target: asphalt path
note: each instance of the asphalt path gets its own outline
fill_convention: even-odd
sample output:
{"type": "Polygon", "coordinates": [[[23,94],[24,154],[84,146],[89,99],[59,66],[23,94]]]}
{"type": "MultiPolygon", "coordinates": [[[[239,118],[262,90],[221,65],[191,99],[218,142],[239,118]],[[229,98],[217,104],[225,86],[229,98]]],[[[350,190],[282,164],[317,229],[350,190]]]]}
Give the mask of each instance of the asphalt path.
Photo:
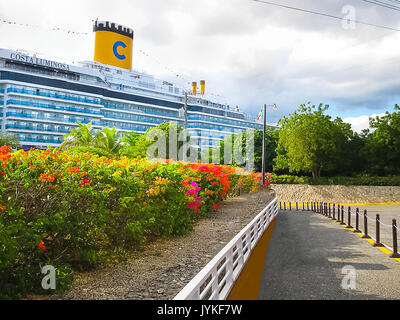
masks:
{"type": "MultiPolygon", "coordinates": [[[[359,230],[364,232],[364,210],[367,210],[367,217],[368,234],[376,240],[376,215],[379,214],[380,228],[380,242],[386,244],[388,247],[393,248],[393,240],[392,223],[393,219],[396,219],[396,223],[398,228],[400,229],[400,205],[370,205],[364,206],[356,205],[354,206],[350,206],[352,215],[351,216],[351,225],[355,227],[355,218],[356,208],[360,209],[359,210],[359,230]]],[[[348,206],[345,206],[345,222],[348,219],[347,214],[348,206]]],[[[398,231],[398,237],[400,242],[400,231],[398,231]]]]}
{"type": "MultiPolygon", "coordinates": [[[[400,300],[400,259],[395,260],[356,234],[328,218],[316,213],[305,211],[280,211],[270,240],[265,262],[259,295],[259,300],[350,300],[381,299],[400,300]]],[[[393,214],[387,211],[387,218],[393,214]]],[[[394,215],[398,212],[394,210],[394,215]]]]}

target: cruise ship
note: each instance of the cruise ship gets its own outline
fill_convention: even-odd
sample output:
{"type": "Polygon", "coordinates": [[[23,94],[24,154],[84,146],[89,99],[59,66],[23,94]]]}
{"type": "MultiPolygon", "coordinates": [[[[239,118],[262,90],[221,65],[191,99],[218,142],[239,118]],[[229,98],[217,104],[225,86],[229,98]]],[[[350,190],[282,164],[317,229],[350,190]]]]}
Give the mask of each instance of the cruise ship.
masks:
{"type": "Polygon", "coordinates": [[[199,89],[196,82],[188,85],[189,90],[180,88],[169,82],[156,79],[151,75],[132,70],[132,46],[134,33],[132,29],[107,21],[95,21],[93,28],[95,35],[94,60],[70,64],[52,60],[19,50],[0,49],[0,103],[1,129],[3,133],[8,132],[16,136],[24,148],[42,148],[59,146],[63,141],[63,136],[80,123],[92,123],[96,131],[106,126],[115,127],[118,131],[143,133],[148,129],[164,122],[173,122],[188,129],[198,148],[202,149],[217,147],[221,139],[228,135],[242,132],[248,129],[262,129],[262,125],[255,118],[245,114],[237,108],[230,108],[226,103],[216,102],[205,93],[205,81],[201,79],[199,89]]]}

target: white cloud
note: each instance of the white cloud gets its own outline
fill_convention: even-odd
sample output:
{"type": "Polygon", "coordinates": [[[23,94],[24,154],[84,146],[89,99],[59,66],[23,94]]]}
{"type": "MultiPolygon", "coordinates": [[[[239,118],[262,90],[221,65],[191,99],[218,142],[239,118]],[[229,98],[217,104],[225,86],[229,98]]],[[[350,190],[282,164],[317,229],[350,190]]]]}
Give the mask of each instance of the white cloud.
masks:
{"type": "Polygon", "coordinates": [[[369,118],[374,118],[378,116],[380,117],[385,115],[385,113],[381,113],[379,114],[363,115],[356,117],[347,117],[343,119],[343,123],[344,122],[351,124],[352,130],[358,133],[362,133],[362,130],[370,128],[369,127],[369,118]]]}
{"type": "MultiPolygon", "coordinates": [[[[232,105],[239,105],[242,109],[255,115],[264,103],[276,103],[279,107],[278,111],[271,113],[270,121],[275,122],[282,116],[294,111],[300,104],[309,101],[316,104],[321,102],[336,106],[338,111],[351,108],[357,116],[360,110],[368,109],[376,113],[382,112],[400,97],[398,90],[400,78],[396,77],[397,60],[393,59],[400,40],[399,33],[360,25],[354,30],[343,30],[340,21],[265,5],[249,0],[206,0],[198,1],[176,0],[117,0],[111,1],[99,0],[71,1],[35,0],[0,0],[0,18],[37,25],[36,29],[0,23],[0,47],[28,49],[68,61],[93,59],[94,38],[92,32],[92,19],[110,20],[133,28],[135,32],[133,65],[135,69],[148,71],[158,77],[191,87],[188,83],[205,79],[207,92],[223,96],[232,105]],[[81,32],[89,32],[88,36],[74,36],[49,30],[53,25],[81,32]],[[181,74],[185,80],[179,81],[176,74],[181,74]],[[141,50],[148,53],[149,57],[140,54],[141,50]]],[[[358,20],[397,27],[398,13],[356,0],[295,1],[281,0],[280,3],[340,16],[343,5],[350,4],[356,7],[358,20]]]]}

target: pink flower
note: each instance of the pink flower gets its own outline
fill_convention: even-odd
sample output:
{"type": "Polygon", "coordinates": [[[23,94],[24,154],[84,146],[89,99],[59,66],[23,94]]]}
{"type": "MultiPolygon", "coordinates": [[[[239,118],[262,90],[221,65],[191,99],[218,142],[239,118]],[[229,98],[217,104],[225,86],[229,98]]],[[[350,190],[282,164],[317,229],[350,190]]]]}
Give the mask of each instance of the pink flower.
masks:
{"type": "Polygon", "coordinates": [[[89,183],[89,180],[88,179],[84,179],[80,185],[85,185],[89,183]]]}
{"type": "Polygon", "coordinates": [[[189,190],[186,192],[190,195],[193,195],[197,193],[197,192],[201,190],[201,188],[194,188],[189,190]]]}

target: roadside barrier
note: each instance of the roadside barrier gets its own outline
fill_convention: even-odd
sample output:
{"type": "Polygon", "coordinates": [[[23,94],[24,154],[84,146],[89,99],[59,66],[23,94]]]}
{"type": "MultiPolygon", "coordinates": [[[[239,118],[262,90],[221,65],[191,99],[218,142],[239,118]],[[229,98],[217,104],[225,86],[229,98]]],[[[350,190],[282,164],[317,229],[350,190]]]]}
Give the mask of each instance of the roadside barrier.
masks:
{"type": "MultiPolygon", "coordinates": [[[[352,213],[352,209],[348,205],[347,216],[347,222],[346,224],[344,216],[345,209],[343,205],[332,203],[320,202],[316,202],[303,202],[301,211],[311,211],[325,216],[345,227],[347,229],[353,229],[354,233],[362,234],[362,238],[374,240],[372,244],[375,247],[384,247],[391,251],[390,257],[395,258],[400,258],[400,254],[398,251],[398,240],[397,233],[398,229],[396,219],[392,219],[392,224],[390,225],[383,223],[380,218],[380,214],[376,214],[375,220],[368,216],[367,210],[364,210],[363,215],[363,231],[360,230],[360,217],[359,208],[356,208],[355,213],[352,213]],[[391,229],[392,247],[386,243],[381,242],[381,227],[391,229]],[[375,223],[375,239],[370,235],[368,231],[368,221],[375,223]],[[355,217],[355,227],[352,226],[352,216],[355,217]]],[[[278,207],[282,210],[286,210],[286,202],[280,202],[278,207]]],[[[297,201],[296,204],[296,211],[300,211],[298,208],[297,201]]],[[[291,202],[289,202],[289,210],[291,210],[291,202]]]]}
{"type": "Polygon", "coordinates": [[[262,236],[278,213],[278,200],[275,198],[215,256],[178,294],[172,300],[223,300],[228,298],[235,283],[241,275],[242,271],[252,254],[262,236]]]}

